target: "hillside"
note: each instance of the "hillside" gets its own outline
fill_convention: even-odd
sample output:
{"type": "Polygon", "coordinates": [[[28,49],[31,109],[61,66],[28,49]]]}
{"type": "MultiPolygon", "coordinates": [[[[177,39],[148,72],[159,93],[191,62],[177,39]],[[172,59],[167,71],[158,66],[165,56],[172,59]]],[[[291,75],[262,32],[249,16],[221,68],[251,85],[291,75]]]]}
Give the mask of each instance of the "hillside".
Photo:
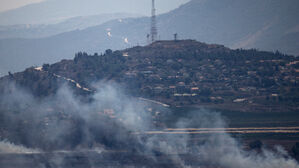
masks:
{"type": "Polygon", "coordinates": [[[121,13],[116,13],[114,14],[105,14],[86,16],[75,17],[67,19],[62,22],[55,24],[42,24],[34,25],[28,24],[1,26],[0,27],[0,39],[17,38],[41,38],[55,35],[79,29],[83,29],[105,23],[105,22],[118,19],[139,17],[142,16],[137,14],[121,13]]]}
{"type": "MultiPolygon", "coordinates": [[[[178,33],[179,39],[193,39],[210,43],[222,44],[231,48],[255,48],[267,51],[278,51],[288,54],[298,55],[299,36],[298,31],[298,12],[299,4],[297,0],[287,0],[282,2],[281,0],[227,0],[215,1],[193,0],[168,13],[157,16],[159,35],[161,40],[173,39],[173,34],[178,33]]],[[[146,44],[146,36],[149,32],[150,22],[150,18],[144,17],[133,19],[124,19],[121,23],[117,20],[78,31],[79,30],[64,33],[46,38],[38,39],[12,39],[0,40],[0,73],[5,74],[9,71],[15,72],[20,71],[31,65],[40,65],[46,62],[53,63],[58,61],[63,58],[71,59],[76,51],[85,51],[89,53],[104,52],[106,48],[117,49],[124,49],[139,44],[146,44]],[[123,40],[128,38],[128,44],[123,40]],[[109,31],[112,36],[107,36],[109,31]],[[23,61],[20,63],[21,57],[23,61]]]]}
{"type": "MultiPolygon", "coordinates": [[[[31,4],[15,9],[3,12],[0,12],[0,25],[32,24],[54,24],[65,20],[73,17],[94,15],[112,13],[137,13],[143,15],[149,15],[150,9],[151,1],[145,0],[125,0],[127,1],[111,0],[108,1],[104,0],[45,0],[38,3],[31,4]]],[[[164,0],[157,2],[157,6],[158,5],[164,6],[159,9],[158,13],[164,13],[177,7],[178,4],[187,2],[189,0],[164,0]]]]}
{"type": "Polygon", "coordinates": [[[298,111],[299,87],[298,89],[299,58],[292,56],[282,54],[278,52],[274,53],[255,50],[232,50],[221,45],[200,43],[192,40],[182,40],[178,41],[158,41],[150,45],[143,47],[139,46],[123,50],[113,51],[109,49],[102,55],[90,55],[81,52],[76,54],[74,60],[66,60],[50,65],[45,63],[42,68],[29,68],[22,72],[13,74],[2,78],[0,84],[4,87],[7,80],[11,80],[33,92],[36,96],[45,97],[55,94],[61,83],[68,83],[71,87],[75,88],[77,94],[82,95],[89,95],[94,93],[94,82],[103,80],[106,81],[113,81],[120,84],[127,90],[129,94],[138,97],[142,97],[158,101],[175,107],[182,106],[206,106],[204,107],[250,112],[273,112],[298,111]]]}

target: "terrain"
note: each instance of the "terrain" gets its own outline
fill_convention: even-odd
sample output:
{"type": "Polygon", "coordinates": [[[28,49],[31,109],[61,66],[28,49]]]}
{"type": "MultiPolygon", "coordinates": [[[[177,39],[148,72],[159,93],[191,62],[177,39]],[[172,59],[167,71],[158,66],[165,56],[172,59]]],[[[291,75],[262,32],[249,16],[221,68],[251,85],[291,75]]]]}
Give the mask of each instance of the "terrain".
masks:
{"type": "Polygon", "coordinates": [[[242,165],[254,167],[299,167],[294,158],[298,158],[298,112],[298,58],[290,55],[254,50],[230,49],[222,45],[204,43],[193,40],[175,40],[173,41],[157,41],[149,45],[114,51],[108,48],[103,54],[88,55],[84,52],[78,52],[73,59],[65,60],[52,64],[44,64],[39,67],[31,67],[22,72],[10,73],[0,79],[0,163],[8,167],[30,167],[35,164],[41,167],[98,167],[102,166],[113,167],[127,166],[160,167],[205,167],[238,168],[242,165]],[[277,144],[283,148],[276,148],[277,144]],[[215,155],[220,158],[215,160],[215,155]],[[8,158],[14,158],[13,162],[8,158]]]}
{"type": "Polygon", "coordinates": [[[123,50],[119,50],[113,51],[109,49],[102,55],[90,55],[81,52],[77,53],[73,60],[65,60],[51,65],[45,64],[39,70],[33,67],[27,69],[23,72],[12,74],[3,78],[2,82],[8,79],[12,79],[17,83],[26,87],[36,95],[41,97],[53,94],[57,91],[58,81],[64,81],[76,87],[76,84],[61,78],[62,77],[73,80],[86,89],[79,91],[88,94],[93,94],[93,82],[102,80],[107,81],[114,81],[124,86],[129,93],[137,97],[144,97],[162,102],[173,107],[186,106],[203,106],[211,108],[250,112],[294,112],[298,111],[298,69],[299,61],[297,57],[282,54],[278,52],[274,53],[255,50],[241,50],[243,49],[232,50],[221,45],[207,44],[191,40],[182,40],[178,41],[158,41],[150,45],[143,47],[139,46],[123,50]]]}
{"type": "MultiPolygon", "coordinates": [[[[174,10],[157,16],[157,21],[158,33],[161,40],[166,40],[173,39],[173,34],[177,33],[179,39],[193,39],[210,43],[222,44],[231,48],[255,48],[265,51],[277,51],[287,54],[298,55],[298,23],[297,18],[299,5],[297,0],[290,0],[284,1],[276,0],[272,1],[268,0],[241,1],[233,0],[213,1],[197,0],[193,0],[174,10]]],[[[37,39],[10,39],[0,40],[0,48],[1,76],[5,75],[8,71],[15,72],[21,71],[32,65],[41,65],[44,63],[53,63],[63,59],[71,59],[74,53],[80,50],[90,53],[102,53],[108,48],[115,50],[131,47],[138,44],[142,45],[147,44],[146,36],[150,30],[150,17],[143,17],[134,19],[124,19],[121,23],[117,20],[80,30],[76,30],[45,38],[37,39]],[[20,63],[18,60],[24,57],[26,61],[20,63]]],[[[158,11],[160,7],[157,5],[158,11]]]]}
{"type": "Polygon", "coordinates": [[[85,28],[94,26],[105,23],[106,22],[112,20],[117,20],[121,21],[124,18],[131,18],[140,17],[141,15],[136,14],[120,13],[117,13],[113,14],[105,14],[86,16],[81,16],[70,18],[58,23],[54,24],[27,24],[5,25],[1,25],[0,28],[0,39],[5,39],[12,38],[16,39],[25,38],[30,38],[32,39],[37,38],[42,38],[51,36],[71,31],[85,29],[85,28]]]}
{"type": "MultiPolygon", "coordinates": [[[[32,24],[54,24],[73,17],[95,15],[101,14],[116,13],[126,13],[129,11],[132,13],[137,13],[143,15],[148,15],[147,8],[150,12],[150,6],[151,2],[146,0],[132,0],[122,1],[112,0],[108,1],[100,0],[90,0],[86,1],[82,0],[45,0],[40,2],[27,5],[19,8],[13,9],[8,11],[0,12],[0,25],[32,24]]],[[[159,9],[158,13],[164,13],[170,10],[175,8],[179,3],[184,3],[189,0],[166,0],[162,1],[158,1],[157,4],[165,7],[159,9]],[[164,4],[168,4],[167,6],[164,4]]]]}

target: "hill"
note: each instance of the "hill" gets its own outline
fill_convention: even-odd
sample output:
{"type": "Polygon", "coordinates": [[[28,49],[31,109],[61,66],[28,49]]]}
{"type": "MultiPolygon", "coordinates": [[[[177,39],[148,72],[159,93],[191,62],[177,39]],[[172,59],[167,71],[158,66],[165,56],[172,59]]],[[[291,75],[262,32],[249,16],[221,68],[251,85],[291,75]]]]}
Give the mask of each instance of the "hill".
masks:
{"type": "Polygon", "coordinates": [[[113,14],[105,14],[86,16],[72,17],[74,18],[67,19],[59,23],[55,24],[50,24],[34,25],[28,24],[1,26],[0,27],[0,39],[15,38],[41,38],[56,35],[62,33],[71,31],[79,29],[85,29],[85,28],[105,23],[106,22],[112,20],[134,17],[138,17],[142,16],[137,14],[121,13],[117,13],[113,14]]]}
{"type": "Polygon", "coordinates": [[[93,83],[96,81],[113,81],[123,86],[131,95],[146,98],[165,103],[171,106],[203,106],[207,107],[249,112],[271,112],[298,111],[299,88],[298,88],[299,58],[292,56],[282,54],[278,52],[274,53],[255,50],[232,50],[221,45],[200,43],[192,40],[181,40],[179,41],[159,41],[144,47],[139,46],[123,50],[113,51],[109,49],[102,55],[90,55],[81,52],[77,53],[73,60],[65,60],[51,65],[45,64],[39,68],[28,68],[23,72],[12,74],[1,79],[1,85],[5,86],[7,80],[11,80],[33,92],[36,96],[45,97],[55,94],[61,83],[68,83],[71,87],[75,88],[77,94],[82,95],[89,95],[94,93],[93,83]]]}
{"type": "MultiPolygon", "coordinates": [[[[104,0],[45,0],[38,3],[34,3],[15,9],[3,12],[0,12],[0,25],[32,24],[53,24],[64,21],[66,19],[81,16],[97,15],[101,14],[114,13],[137,13],[143,15],[147,15],[150,11],[151,1],[145,0],[125,0],[127,1],[112,0],[108,1],[104,0]]],[[[187,2],[189,0],[164,0],[162,1],[158,1],[157,4],[158,5],[164,6],[159,9],[158,13],[163,13],[175,8],[179,4],[187,2]]]]}
{"type": "MultiPolygon", "coordinates": [[[[254,0],[250,1],[242,0],[229,0],[215,1],[193,0],[186,4],[168,13],[157,16],[160,39],[173,39],[173,34],[177,32],[180,39],[194,39],[211,43],[221,44],[233,48],[256,48],[268,51],[274,51],[278,50],[283,53],[299,55],[298,44],[298,22],[297,20],[299,4],[297,0],[288,0],[284,1],[276,0],[254,0]]],[[[135,19],[124,19],[121,23],[117,20],[78,31],[73,31],[46,38],[38,39],[12,39],[0,40],[0,58],[1,66],[0,73],[5,74],[9,71],[15,72],[22,70],[31,65],[40,65],[46,62],[53,63],[63,58],[71,59],[74,53],[80,50],[90,53],[96,52],[101,53],[107,48],[116,49],[123,49],[138,44],[146,44],[146,35],[149,31],[150,23],[150,18],[144,17],[135,19]],[[24,61],[19,62],[20,58],[24,61]],[[106,33],[110,32],[111,36],[106,33]],[[128,41],[125,42],[126,37],[128,41]]]]}

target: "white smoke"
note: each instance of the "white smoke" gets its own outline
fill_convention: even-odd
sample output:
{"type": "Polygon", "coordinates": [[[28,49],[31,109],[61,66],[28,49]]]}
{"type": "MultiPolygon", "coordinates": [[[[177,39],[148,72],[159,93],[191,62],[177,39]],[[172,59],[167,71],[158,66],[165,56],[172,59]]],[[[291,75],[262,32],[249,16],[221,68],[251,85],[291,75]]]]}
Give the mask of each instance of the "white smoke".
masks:
{"type": "MultiPolygon", "coordinates": [[[[233,168],[299,168],[298,163],[293,159],[282,149],[278,148],[274,151],[263,149],[261,153],[244,150],[241,143],[227,133],[219,134],[207,134],[199,144],[193,144],[190,146],[191,135],[186,134],[178,136],[169,135],[167,134],[162,136],[154,134],[143,138],[142,133],[148,131],[156,131],[160,129],[153,125],[153,116],[147,111],[149,104],[142,102],[138,99],[127,95],[121,87],[114,83],[100,82],[92,85],[98,91],[92,96],[92,101],[88,103],[84,103],[67,87],[61,87],[55,96],[41,100],[37,100],[31,95],[12,86],[10,90],[1,101],[0,105],[9,109],[30,111],[26,113],[3,115],[10,121],[23,119],[27,119],[42,125],[45,129],[43,130],[44,142],[54,146],[65,147],[65,142],[69,147],[65,149],[59,149],[68,151],[73,150],[80,151],[89,150],[88,144],[92,144],[92,148],[100,153],[110,147],[103,144],[99,144],[102,136],[107,145],[126,147],[134,149],[135,152],[151,159],[158,160],[156,155],[157,151],[165,155],[171,155],[170,161],[181,167],[189,167],[185,160],[180,154],[187,154],[196,158],[200,162],[209,164],[214,167],[233,168]],[[75,134],[81,140],[73,146],[68,144],[73,137],[71,133],[80,124],[79,131],[79,135],[75,134]],[[69,121],[73,117],[79,118],[78,123],[75,124],[69,121]],[[52,116],[55,111],[59,117],[59,119],[52,116]],[[97,140],[97,144],[93,143],[97,140]]],[[[190,128],[195,122],[199,128],[225,128],[227,125],[219,113],[212,112],[207,110],[202,109],[193,112],[191,116],[187,118],[179,120],[176,124],[176,128],[190,128]]],[[[0,144],[0,152],[5,153],[30,153],[39,152],[39,150],[31,149],[21,146],[13,144],[3,140],[0,144]]],[[[27,142],[36,141],[35,130],[29,132],[25,132],[31,136],[23,137],[27,142]]]]}
{"type": "MultiPolygon", "coordinates": [[[[221,134],[212,134],[207,137],[204,144],[197,146],[198,153],[200,153],[199,158],[206,162],[207,162],[216,167],[233,168],[294,168],[298,168],[299,166],[297,162],[293,159],[280,147],[276,147],[276,150],[274,151],[266,149],[262,149],[262,153],[258,153],[255,151],[250,151],[244,150],[241,143],[226,133],[221,134]]],[[[203,112],[205,113],[196,116],[197,123],[201,123],[201,128],[218,128],[220,127],[225,128],[225,123],[219,114],[203,112]]]]}
{"type": "Polygon", "coordinates": [[[129,41],[127,37],[125,37],[124,40],[124,42],[128,44],[129,42],[129,41]]]}
{"type": "Polygon", "coordinates": [[[2,140],[4,141],[0,141],[0,154],[11,154],[9,153],[18,154],[29,154],[40,153],[40,150],[27,148],[21,145],[16,145],[6,140],[2,140]]]}

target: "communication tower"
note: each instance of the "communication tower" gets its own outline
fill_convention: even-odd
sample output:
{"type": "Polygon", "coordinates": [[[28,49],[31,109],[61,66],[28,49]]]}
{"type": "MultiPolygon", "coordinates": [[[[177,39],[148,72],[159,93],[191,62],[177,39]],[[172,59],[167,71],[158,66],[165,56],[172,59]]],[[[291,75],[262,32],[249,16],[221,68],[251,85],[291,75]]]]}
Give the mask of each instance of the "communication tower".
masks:
{"type": "Polygon", "coordinates": [[[156,19],[156,13],[155,4],[155,0],[152,0],[152,9],[151,24],[151,42],[153,42],[157,40],[158,30],[157,32],[156,19]]]}

